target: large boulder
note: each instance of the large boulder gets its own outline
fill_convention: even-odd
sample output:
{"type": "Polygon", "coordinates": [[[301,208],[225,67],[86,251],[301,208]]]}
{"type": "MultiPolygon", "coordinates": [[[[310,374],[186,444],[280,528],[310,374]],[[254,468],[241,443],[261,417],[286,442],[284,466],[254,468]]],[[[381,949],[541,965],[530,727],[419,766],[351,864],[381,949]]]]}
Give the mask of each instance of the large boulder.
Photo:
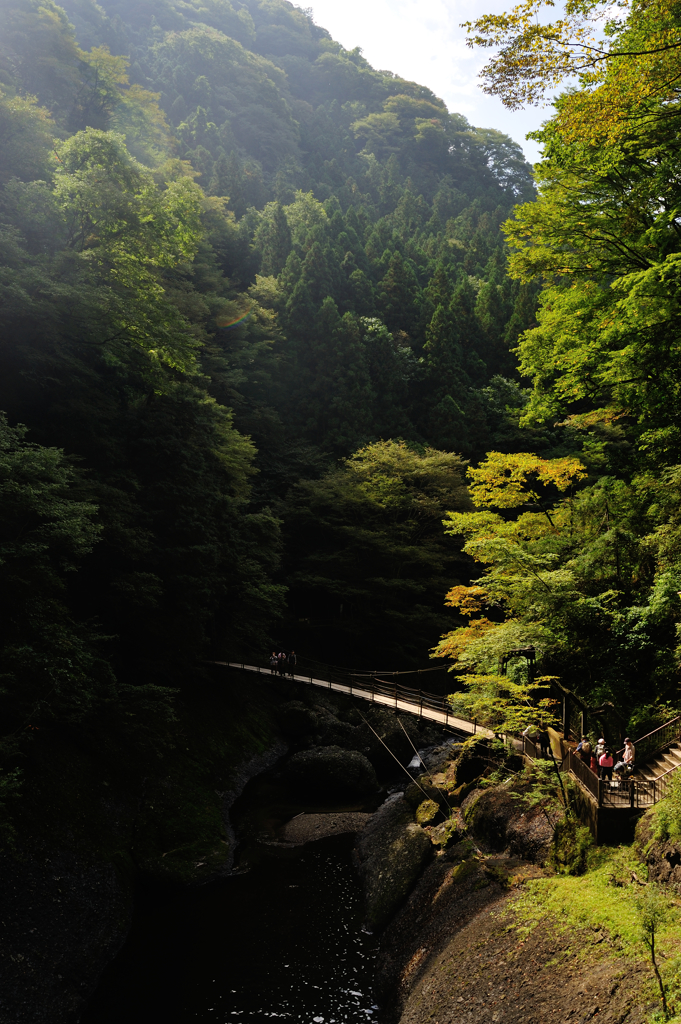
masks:
{"type": "Polygon", "coordinates": [[[279,720],[282,731],[288,737],[297,738],[316,733],[319,726],[319,716],[310,708],[300,701],[291,701],[282,705],[279,711],[279,720]]]}
{"type": "Polygon", "coordinates": [[[415,823],[411,809],[402,796],[395,798],[390,798],[370,819],[359,839],[356,851],[360,875],[364,885],[366,905],[366,924],[372,930],[382,928],[406,899],[432,853],[432,846],[428,837],[421,827],[415,823]]]}
{"type": "Polygon", "coordinates": [[[505,850],[512,855],[534,863],[543,864],[549,856],[553,837],[553,829],[540,806],[529,806],[519,797],[519,793],[503,785],[484,789],[473,790],[461,805],[469,831],[476,839],[480,847],[486,852],[500,852],[505,850]]]}
{"type": "Polygon", "coordinates": [[[364,755],[356,751],[342,749],[336,746],[326,747],[316,747],[294,754],[282,770],[284,780],[304,795],[354,799],[371,795],[379,789],[374,767],[364,755]]]}

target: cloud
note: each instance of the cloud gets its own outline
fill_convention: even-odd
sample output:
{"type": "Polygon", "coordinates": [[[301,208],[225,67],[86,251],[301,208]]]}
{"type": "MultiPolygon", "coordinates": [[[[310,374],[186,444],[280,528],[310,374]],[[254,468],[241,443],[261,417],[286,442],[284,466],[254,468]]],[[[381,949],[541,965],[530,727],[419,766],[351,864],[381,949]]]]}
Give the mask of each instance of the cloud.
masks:
{"type": "Polygon", "coordinates": [[[479,75],[488,55],[465,46],[465,30],[458,25],[483,13],[501,12],[510,5],[502,0],[430,0],[426,12],[421,0],[308,0],[311,5],[315,23],[328,29],[332,36],[348,49],[360,46],[366,58],[375,68],[388,70],[428,87],[445,101],[450,110],[463,114],[475,125],[498,129],[510,135],[522,146],[531,161],[538,159],[538,147],[524,138],[526,133],[539,127],[550,111],[534,108],[517,112],[508,111],[497,98],[485,96],[480,87],[479,75]]]}

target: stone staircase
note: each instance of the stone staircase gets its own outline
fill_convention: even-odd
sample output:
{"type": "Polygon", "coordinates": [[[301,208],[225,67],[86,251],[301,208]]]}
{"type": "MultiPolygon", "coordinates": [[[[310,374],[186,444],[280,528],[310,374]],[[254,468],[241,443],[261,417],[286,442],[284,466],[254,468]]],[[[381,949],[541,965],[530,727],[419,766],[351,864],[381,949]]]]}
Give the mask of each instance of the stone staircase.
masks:
{"type": "Polygon", "coordinates": [[[643,764],[637,771],[637,775],[642,781],[649,782],[653,782],[670,771],[681,767],[681,742],[677,741],[672,743],[643,764]]]}

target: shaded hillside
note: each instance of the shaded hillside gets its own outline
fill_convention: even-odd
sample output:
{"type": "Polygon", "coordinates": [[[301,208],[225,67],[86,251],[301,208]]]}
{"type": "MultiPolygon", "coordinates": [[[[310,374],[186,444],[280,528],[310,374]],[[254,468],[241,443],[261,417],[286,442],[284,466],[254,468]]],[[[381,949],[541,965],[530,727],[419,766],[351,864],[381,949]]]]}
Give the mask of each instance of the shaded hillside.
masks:
{"type": "MultiPolygon", "coordinates": [[[[29,428],[28,440],[79,460],[69,493],[98,508],[89,549],[79,548],[76,572],[61,576],[61,603],[74,621],[95,616],[105,641],[90,638],[121,677],[171,682],[206,651],[264,646],[287,585],[292,616],[333,625],[335,609],[346,607],[345,645],[383,649],[385,658],[418,660],[452,618],[442,610],[445,576],[407,567],[386,541],[389,521],[368,517],[369,546],[385,550],[374,579],[390,581],[370,629],[355,598],[364,567],[352,559],[329,578],[300,564],[316,555],[299,532],[311,490],[286,498],[293,484],[335,474],[337,458],[388,438],[471,457],[493,445],[513,448],[524,395],[515,381],[509,346],[533,317],[535,287],[512,284],[506,276],[500,225],[517,199],[533,195],[529,169],[518,146],[501,133],[475,130],[424,87],[372,69],[358,51],[346,52],[302,11],[287,4],[76,4],[63,8],[20,0],[0,10],[2,107],[6,303],[2,319],[0,409],[29,428]],[[407,621],[401,611],[400,580],[420,593],[407,621]]],[[[458,556],[450,541],[440,540],[447,564],[458,556]]]]}

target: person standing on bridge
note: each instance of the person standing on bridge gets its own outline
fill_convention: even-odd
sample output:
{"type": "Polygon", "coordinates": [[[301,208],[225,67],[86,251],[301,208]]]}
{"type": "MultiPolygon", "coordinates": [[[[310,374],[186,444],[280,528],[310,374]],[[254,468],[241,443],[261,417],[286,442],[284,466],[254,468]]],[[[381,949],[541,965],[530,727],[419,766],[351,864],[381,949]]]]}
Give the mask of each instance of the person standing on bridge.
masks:
{"type": "Polygon", "coordinates": [[[612,781],[614,760],[610,751],[606,747],[599,759],[599,772],[601,779],[612,781]]]}
{"type": "Polygon", "coordinates": [[[545,723],[540,723],[537,739],[541,752],[542,757],[546,759],[550,757],[551,746],[549,733],[545,723]]]}
{"type": "Polygon", "coordinates": [[[633,772],[635,763],[635,748],[633,743],[628,736],[624,741],[624,750],[622,758],[615,766],[615,772],[625,772],[630,775],[633,772]]]}
{"type": "Polygon", "coordinates": [[[270,657],[270,666],[272,674],[276,674],[277,668],[277,654],[273,651],[270,657]]]}
{"type": "Polygon", "coordinates": [[[590,742],[586,736],[582,736],[582,738],[575,750],[575,754],[579,756],[583,763],[588,767],[590,766],[592,748],[590,742]]]}
{"type": "Polygon", "coordinates": [[[285,652],[280,652],[278,656],[278,669],[280,676],[284,676],[286,672],[287,657],[285,652]]]}
{"type": "Polygon", "coordinates": [[[288,657],[288,662],[289,676],[292,677],[294,676],[297,662],[297,658],[295,653],[292,649],[288,657]]]}

